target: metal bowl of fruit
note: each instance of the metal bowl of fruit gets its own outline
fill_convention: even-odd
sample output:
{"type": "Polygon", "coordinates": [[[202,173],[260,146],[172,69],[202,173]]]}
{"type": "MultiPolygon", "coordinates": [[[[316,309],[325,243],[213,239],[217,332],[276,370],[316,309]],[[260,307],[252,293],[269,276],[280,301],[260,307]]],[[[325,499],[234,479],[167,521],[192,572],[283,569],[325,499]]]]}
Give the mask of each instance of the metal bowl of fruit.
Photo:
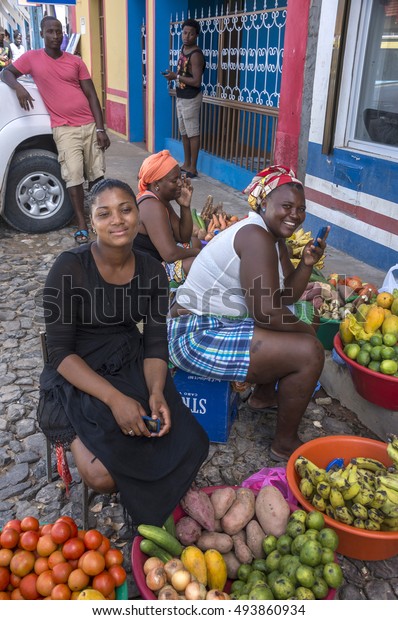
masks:
{"type": "MultiPolygon", "coordinates": [[[[306,511],[325,510],[324,517],[326,525],[336,531],[339,537],[338,553],[351,558],[370,561],[388,559],[398,554],[398,531],[383,531],[383,529],[393,527],[398,518],[392,516],[398,513],[398,502],[395,507],[389,503],[391,510],[390,516],[383,513],[383,523],[379,524],[379,530],[365,529],[365,523],[362,528],[354,526],[355,515],[351,512],[352,505],[356,503],[357,495],[343,501],[352,516],[351,523],[347,523],[350,519],[339,512],[346,522],[340,521],[328,515],[334,514],[326,507],[330,502],[326,499],[326,506],[321,505],[301,483],[302,479],[307,475],[301,470],[301,476],[297,461],[301,458],[305,459],[314,465],[320,472],[319,476],[312,481],[316,492],[318,492],[316,480],[330,482],[329,476],[325,477],[323,473],[331,462],[340,459],[339,469],[345,470],[353,458],[359,460],[357,471],[363,469],[368,473],[369,482],[375,474],[386,475],[386,470],[380,474],[379,470],[393,465],[393,460],[388,456],[386,443],[362,437],[343,435],[318,438],[305,443],[294,452],[289,459],[286,470],[288,484],[292,492],[300,504],[306,511]]],[[[398,498],[398,492],[392,492],[391,499],[398,498]]],[[[390,474],[396,477],[398,482],[398,474],[390,474]]],[[[348,489],[346,497],[351,497],[348,489]]],[[[369,523],[368,527],[377,527],[369,523]]]]}

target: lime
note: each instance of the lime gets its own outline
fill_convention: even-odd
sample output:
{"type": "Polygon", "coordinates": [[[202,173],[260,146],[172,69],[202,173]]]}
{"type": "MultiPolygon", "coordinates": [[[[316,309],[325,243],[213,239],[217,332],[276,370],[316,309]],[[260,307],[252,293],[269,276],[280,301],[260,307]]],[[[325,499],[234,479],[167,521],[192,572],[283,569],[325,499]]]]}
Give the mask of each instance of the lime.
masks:
{"type": "Polygon", "coordinates": [[[237,592],[241,590],[245,584],[245,582],[240,580],[236,580],[232,582],[230,592],[231,590],[231,593],[237,592]]]}
{"type": "Polygon", "coordinates": [[[254,559],[251,565],[251,566],[253,570],[258,570],[263,572],[266,573],[268,569],[267,568],[266,563],[264,558],[258,558],[254,559]]]}
{"type": "Polygon", "coordinates": [[[385,333],[383,337],[383,343],[389,347],[394,347],[397,343],[398,339],[396,335],[393,333],[385,333]]]}
{"type": "Polygon", "coordinates": [[[366,367],[369,364],[370,360],[370,355],[369,351],[361,349],[356,358],[356,362],[361,365],[366,367]]]}
{"type": "Polygon", "coordinates": [[[251,565],[247,564],[241,564],[238,569],[237,574],[239,580],[246,582],[252,570],[252,569],[251,565]]]}
{"type": "Polygon", "coordinates": [[[301,564],[296,570],[296,577],[301,586],[308,588],[312,587],[315,581],[315,575],[312,567],[301,564]]]}
{"type": "Polygon", "coordinates": [[[250,592],[248,598],[250,600],[274,600],[274,596],[270,587],[265,583],[263,584],[258,584],[253,587],[250,592]]]}
{"type": "Polygon", "coordinates": [[[342,585],[343,581],[343,575],[341,567],[335,562],[330,562],[325,565],[323,575],[324,579],[329,587],[337,589],[342,585]]]}
{"type": "Polygon", "coordinates": [[[299,566],[301,566],[299,560],[297,556],[293,556],[295,561],[291,561],[289,565],[286,566],[283,572],[284,575],[289,578],[289,579],[295,587],[298,585],[298,581],[296,576],[296,572],[299,566]]]}
{"type": "Polygon", "coordinates": [[[366,343],[361,346],[361,351],[363,351],[370,352],[372,348],[372,344],[371,346],[370,342],[364,342],[366,343]]]}
{"type": "Polygon", "coordinates": [[[308,528],[306,531],[305,536],[310,539],[313,540],[317,540],[319,531],[314,528],[308,528]]]}
{"type": "Polygon", "coordinates": [[[296,588],[295,593],[295,598],[298,600],[314,600],[315,596],[311,590],[305,587],[299,586],[301,587],[296,588]]]}
{"type": "Polygon", "coordinates": [[[264,551],[266,555],[268,555],[273,551],[276,549],[277,543],[277,539],[274,535],[269,535],[264,538],[262,543],[263,551],[264,551]]]}
{"type": "Polygon", "coordinates": [[[378,334],[373,334],[375,335],[372,335],[369,341],[369,343],[373,346],[371,347],[379,346],[383,344],[383,340],[382,336],[378,334]]]}
{"type": "Polygon", "coordinates": [[[276,580],[276,579],[280,577],[280,572],[277,570],[275,570],[271,572],[267,577],[268,584],[271,588],[272,590],[273,585],[276,580]]]}
{"type": "Polygon", "coordinates": [[[394,358],[395,354],[394,348],[389,346],[383,346],[381,352],[381,358],[384,360],[390,360],[394,358]]]}
{"type": "MultiPolygon", "coordinates": [[[[282,556],[278,550],[274,550],[267,556],[266,561],[267,568],[268,572],[271,572],[278,569],[279,563],[282,556]]],[[[239,577],[239,573],[238,571],[238,575],[239,577]]]]}
{"type": "Polygon", "coordinates": [[[327,595],[329,590],[328,585],[325,580],[321,577],[317,577],[311,589],[316,599],[320,600],[326,598],[327,595]]]}
{"type": "Polygon", "coordinates": [[[394,375],[398,370],[398,365],[396,361],[390,359],[386,359],[381,362],[380,367],[380,372],[387,375],[394,375]]]}
{"type": "Polygon", "coordinates": [[[297,520],[290,520],[287,525],[286,528],[286,534],[290,536],[293,540],[294,539],[299,535],[304,534],[306,529],[305,524],[297,520]]]}
{"type": "Polygon", "coordinates": [[[322,555],[322,548],[319,542],[312,540],[308,540],[301,549],[299,557],[301,563],[310,566],[314,567],[320,563],[322,555]]]}
{"type": "Polygon", "coordinates": [[[295,592],[295,588],[291,581],[284,575],[280,575],[274,582],[272,587],[272,591],[276,599],[281,600],[285,600],[292,596],[295,592]]]}
{"type": "Polygon", "coordinates": [[[278,538],[277,545],[277,549],[281,555],[285,555],[290,553],[292,540],[293,540],[292,537],[287,534],[283,534],[278,538]]]}
{"type": "Polygon", "coordinates": [[[289,521],[298,521],[304,524],[305,524],[305,522],[307,514],[304,510],[298,509],[297,508],[290,516],[289,521]]]}
{"type": "Polygon", "coordinates": [[[301,534],[296,537],[293,541],[291,545],[291,553],[294,555],[299,555],[301,549],[304,544],[308,541],[308,536],[307,538],[306,534],[301,534]]]}
{"type": "Polygon", "coordinates": [[[312,511],[307,514],[306,523],[307,531],[308,533],[308,529],[314,529],[318,531],[319,531],[324,528],[325,524],[325,522],[324,517],[322,513],[317,511],[312,511]]]}
{"type": "Polygon", "coordinates": [[[372,370],[376,372],[379,372],[380,370],[380,365],[381,365],[379,361],[371,361],[368,366],[368,369],[372,370]]]}
{"type": "Polygon", "coordinates": [[[320,578],[324,579],[323,578],[323,574],[324,564],[323,565],[322,563],[315,567],[313,567],[313,568],[315,579],[320,578]]]}
{"type": "Polygon", "coordinates": [[[351,359],[355,360],[357,356],[361,349],[359,345],[354,343],[349,343],[351,344],[347,344],[344,348],[344,353],[351,359]]]}
{"type": "Polygon", "coordinates": [[[332,562],[334,562],[335,557],[334,556],[334,552],[333,550],[326,547],[323,547],[322,549],[321,564],[325,565],[326,564],[332,562]]]}
{"type": "Polygon", "coordinates": [[[246,583],[251,585],[252,587],[258,584],[259,583],[266,583],[266,578],[265,574],[261,571],[257,570],[252,570],[252,571],[249,575],[246,583]]]}
{"type": "Polygon", "coordinates": [[[338,546],[339,542],[338,536],[334,530],[330,528],[323,528],[319,533],[318,540],[322,546],[330,549],[335,552],[338,546]]]}
{"type": "Polygon", "coordinates": [[[381,354],[382,346],[378,345],[371,348],[370,354],[371,360],[376,361],[382,360],[381,359],[381,354]]]}
{"type": "Polygon", "coordinates": [[[293,562],[298,563],[299,565],[299,560],[297,556],[294,556],[290,554],[286,554],[281,557],[278,567],[278,569],[280,573],[284,573],[286,568],[293,562]]]}

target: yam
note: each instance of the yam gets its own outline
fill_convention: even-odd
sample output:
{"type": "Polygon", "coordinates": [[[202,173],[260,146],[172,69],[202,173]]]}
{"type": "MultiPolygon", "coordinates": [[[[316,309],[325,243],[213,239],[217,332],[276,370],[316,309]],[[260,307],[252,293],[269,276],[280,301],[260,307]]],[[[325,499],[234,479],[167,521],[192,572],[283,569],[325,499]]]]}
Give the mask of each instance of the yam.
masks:
{"type": "Polygon", "coordinates": [[[232,538],[228,535],[224,533],[210,532],[203,532],[199,538],[196,543],[196,546],[203,551],[210,549],[215,549],[221,553],[226,553],[232,550],[233,546],[233,542],[232,538]]]}
{"type": "Polygon", "coordinates": [[[247,524],[246,529],[246,543],[252,552],[255,559],[265,558],[265,553],[262,545],[263,541],[266,536],[259,523],[257,520],[253,519],[247,524]]]}
{"type": "Polygon", "coordinates": [[[200,524],[190,516],[183,516],[176,524],[176,536],[183,546],[189,546],[195,544],[199,538],[202,532],[202,528],[200,524]]]}
{"type": "Polygon", "coordinates": [[[234,553],[237,559],[243,564],[251,564],[254,558],[253,554],[250,548],[243,541],[239,535],[233,535],[232,538],[233,543],[234,553]]]}
{"type": "Polygon", "coordinates": [[[287,523],[290,515],[290,508],[288,503],[285,499],[280,491],[275,487],[269,485],[261,488],[256,498],[255,505],[255,513],[262,529],[266,535],[272,534],[277,537],[281,536],[285,532],[287,523]]]}
{"type": "Polygon", "coordinates": [[[237,558],[233,551],[227,552],[229,553],[222,554],[226,564],[227,568],[227,575],[228,579],[234,580],[238,578],[238,570],[241,564],[241,563],[237,558]]]}
{"type": "Polygon", "coordinates": [[[221,519],[226,513],[236,499],[236,491],[231,487],[216,489],[212,494],[210,498],[214,508],[215,519],[221,519]]]}
{"type": "Polygon", "coordinates": [[[255,496],[252,490],[248,488],[239,488],[236,492],[236,498],[234,502],[221,520],[221,524],[224,532],[232,536],[236,534],[246,526],[248,522],[252,519],[255,513],[255,496]]]}
{"type": "Polygon", "coordinates": [[[214,508],[209,496],[203,490],[190,488],[180,502],[183,509],[187,514],[195,520],[205,529],[209,531],[214,531],[215,527],[215,523],[214,508]]]}

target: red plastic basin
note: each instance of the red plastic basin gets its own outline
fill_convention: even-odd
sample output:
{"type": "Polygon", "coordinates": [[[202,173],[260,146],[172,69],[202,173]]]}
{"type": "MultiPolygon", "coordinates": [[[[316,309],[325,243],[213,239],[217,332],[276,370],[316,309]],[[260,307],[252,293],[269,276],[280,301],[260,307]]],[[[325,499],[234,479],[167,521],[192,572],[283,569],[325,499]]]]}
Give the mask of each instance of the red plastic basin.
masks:
{"type": "Polygon", "coordinates": [[[334,338],[334,347],[339,356],[344,360],[348,367],[356,390],[363,398],[372,403],[392,411],[398,411],[398,378],[373,371],[361,365],[347,357],[343,350],[342,342],[339,333],[334,338]]]}

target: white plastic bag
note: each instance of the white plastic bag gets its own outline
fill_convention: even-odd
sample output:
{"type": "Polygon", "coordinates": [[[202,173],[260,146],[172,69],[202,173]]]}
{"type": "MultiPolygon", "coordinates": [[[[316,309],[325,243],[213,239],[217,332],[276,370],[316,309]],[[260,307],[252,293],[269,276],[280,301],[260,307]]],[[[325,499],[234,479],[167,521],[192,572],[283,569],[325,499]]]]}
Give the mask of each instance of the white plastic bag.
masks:
{"type": "Polygon", "coordinates": [[[386,292],[393,293],[394,289],[398,289],[398,263],[390,268],[385,277],[382,286],[379,290],[379,292],[386,292]]]}

